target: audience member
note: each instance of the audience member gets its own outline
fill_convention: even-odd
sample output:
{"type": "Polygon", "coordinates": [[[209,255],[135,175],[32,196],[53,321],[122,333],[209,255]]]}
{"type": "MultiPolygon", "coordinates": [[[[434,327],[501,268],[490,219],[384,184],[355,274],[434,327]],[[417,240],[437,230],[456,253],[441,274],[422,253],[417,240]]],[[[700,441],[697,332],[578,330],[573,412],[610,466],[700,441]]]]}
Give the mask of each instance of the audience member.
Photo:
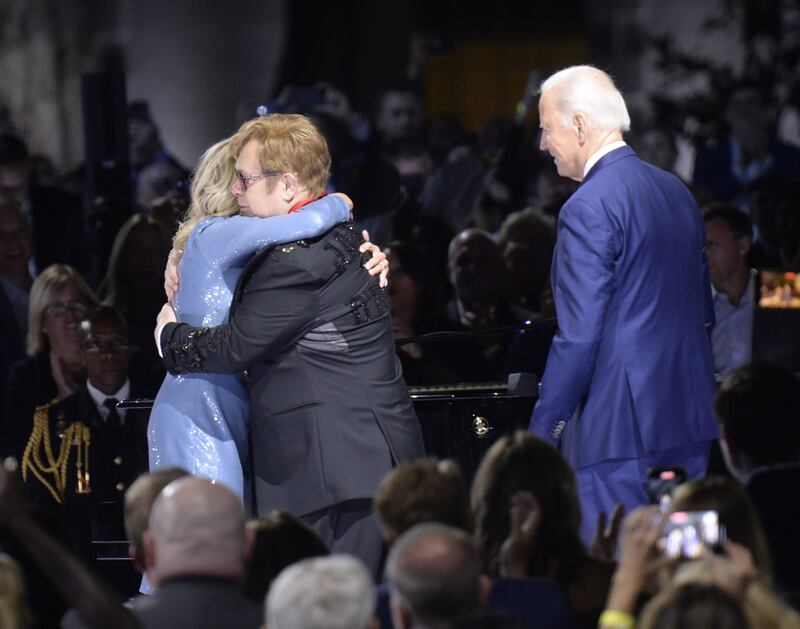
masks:
{"type": "Polygon", "coordinates": [[[182,173],[181,179],[185,179],[189,172],[164,148],[160,132],[151,115],[149,104],[145,101],[134,101],[128,104],[128,124],[129,156],[133,178],[134,188],[138,188],[138,180],[145,169],[149,166],[156,164],[166,164],[172,173],[182,173]]]}
{"type": "Polygon", "coordinates": [[[360,561],[348,555],[335,555],[328,557],[322,557],[305,559],[286,568],[276,579],[265,602],[265,624],[270,629],[377,629],[377,622],[373,615],[375,603],[375,589],[370,573],[360,561]]]}
{"type": "Polygon", "coordinates": [[[31,252],[30,231],[27,221],[17,201],[0,199],[0,329],[4,330],[0,342],[0,434],[5,424],[6,388],[10,366],[25,356],[25,340],[28,324],[28,296],[32,281],[29,266],[31,252]]]}
{"type": "Polygon", "coordinates": [[[148,527],[153,504],[163,489],[172,482],[189,475],[185,470],[175,467],[166,467],[147,473],[141,474],[129,487],[124,496],[124,525],[129,547],[128,553],[137,571],[144,574],[146,567],[144,540],[144,534],[148,527]]]}
{"type": "Polygon", "coordinates": [[[31,158],[25,143],[14,135],[2,134],[0,138],[0,198],[13,199],[20,203],[30,225],[33,250],[34,272],[38,272],[55,263],[69,264],[84,272],[87,266],[86,243],[81,207],[78,200],[58,189],[34,184],[31,180],[31,158]]]}
{"type": "MultiPolygon", "coordinates": [[[[442,282],[431,261],[413,241],[393,241],[385,250],[389,264],[389,271],[392,278],[388,290],[395,339],[407,339],[433,332],[449,329],[451,325],[446,318],[442,282]]],[[[487,380],[491,378],[491,373],[486,369],[479,346],[472,339],[450,339],[444,342],[404,343],[397,348],[401,362],[405,381],[410,385],[441,384],[487,380]]]]}
{"type": "Polygon", "coordinates": [[[650,125],[636,132],[636,141],[632,142],[638,156],[644,161],[648,162],[665,171],[675,174],[675,166],[678,155],[675,135],[665,128],[655,125],[650,125]]]}
{"type": "Polygon", "coordinates": [[[25,443],[30,435],[35,411],[37,407],[66,398],[76,392],[85,375],[83,360],[81,353],[79,322],[91,306],[97,305],[96,298],[81,276],[74,268],[64,265],[54,265],[41,272],[32,285],[29,300],[28,331],[26,342],[27,357],[12,365],[9,371],[6,399],[6,425],[0,451],[20,457],[25,443]]]}
{"type": "Polygon", "coordinates": [[[311,528],[289,512],[276,510],[262,518],[248,521],[246,526],[253,538],[252,548],[247,564],[247,573],[244,590],[246,595],[259,603],[263,602],[274,580],[287,567],[303,559],[328,555],[329,549],[311,528]]]}
{"type": "Polygon", "coordinates": [[[693,180],[695,192],[703,202],[716,201],[734,204],[745,210],[749,209],[750,197],[753,187],[761,178],[770,177],[795,181],[800,180],[800,149],[778,142],[774,134],[775,109],[772,105],[773,100],[765,85],[744,80],[734,84],[726,94],[724,115],[731,134],[715,146],[709,146],[698,153],[695,162],[693,180]]]}
{"type": "Polygon", "coordinates": [[[713,510],[718,513],[719,523],[724,527],[726,538],[748,549],[756,568],[762,576],[769,579],[772,574],[772,563],[765,534],[754,506],[744,489],[735,481],[729,478],[713,476],[692,480],[673,489],[670,511],[698,511],[713,510]]]}
{"type": "MultiPolygon", "coordinates": [[[[468,228],[454,237],[448,249],[448,269],[450,282],[454,290],[454,299],[451,305],[449,315],[453,325],[469,331],[484,331],[516,323],[508,303],[509,284],[508,276],[499,247],[487,232],[474,228],[468,228]]],[[[492,378],[498,379],[502,374],[506,358],[507,336],[484,336],[479,341],[486,365],[492,378]]]]}
{"type": "Polygon", "coordinates": [[[520,492],[527,492],[532,499],[522,520],[532,517],[537,520],[535,534],[522,558],[524,576],[552,579],[565,589],[574,627],[594,627],[605,600],[614,567],[612,562],[590,557],[580,539],[581,516],[573,471],[555,448],[529,433],[519,432],[513,435],[502,437],[490,448],[479,467],[472,488],[472,506],[475,523],[475,532],[484,571],[493,576],[501,574],[501,550],[512,532],[512,513],[524,506],[519,503],[520,492]]]}
{"type": "Polygon", "coordinates": [[[719,376],[728,374],[734,369],[750,362],[752,346],[753,310],[753,275],[748,264],[748,255],[752,240],[752,223],[748,215],[732,205],[713,206],[703,214],[706,232],[706,251],[709,275],[713,290],[715,323],[711,335],[715,372],[719,376]]]}
{"type": "Polygon", "coordinates": [[[641,621],[636,625],[642,629],[680,629],[688,627],[702,627],[706,629],[755,629],[756,626],[750,623],[739,602],[730,594],[717,585],[709,584],[690,583],[685,585],[665,589],[649,603],[643,612],[641,621]]]}
{"type": "Polygon", "coordinates": [[[780,367],[771,365],[749,365],[732,372],[718,389],[714,402],[714,412],[720,426],[720,437],[723,454],[729,470],[744,486],[760,517],[772,556],[775,582],[790,595],[795,603],[800,603],[800,574],[796,568],[800,563],[800,544],[796,532],[796,519],[790,516],[787,507],[800,481],[800,424],[796,419],[797,402],[800,397],[800,382],[794,374],[780,367]]]}
{"type": "Polygon", "coordinates": [[[471,528],[467,490],[460,467],[455,461],[424,458],[401,464],[386,474],[378,487],[373,503],[385,544],[390,547],[398,537],[415,525],[430,522],[440,523],[468,532],[471,528]]]}
{"type": "Polygon", "coordinates": [[[154,321],[164,302],[163,287],[163,275],[171,247],[171,238],[162,225],[148,215],[136,214],[125,222],[116,237],[109,260],[108,271],[99,291],[104,303],[113,307],[122,314],[127,322],[132,343],[154,364],[160,364],[152,338],[154,321]]]}
{"type": "MultiPolygon", "coordinates": [[[[81,350],[87,373],[74,394],[56,403],[37,408],[22,462],[22,471],[30,499],[62,517],[81,557],[90,565],[98,558],[124,555],[124,550],[111,547],[110,542],[120,542],[126,539],[123,518],[123,493],[139,474],[147,470],[147,412],[117,409],[116,404],[123,399],[143,395],[128,375],[128,350],[125,323],[112,308],[100,307],[88,313],[81,323],[81,350]]],[[[113,580],[120,593],[133,593],[138,579],[130,569],[117,569],[122,563],[101,561],[95,567],[113,580]]]]}
{"type": "Polygon", "coordinates": [[[245,559],[248,549],[246,542],[244,516],[239,498],[222,485],[200,478],[188,477],[174,481],[164,488],[152,507],[149,529],[144,533],[144,542],[147,573],[157,591],[151,596],[141,596],[131,601],[131,608],[144,629],[195,629],[227,627],[259,627],[261,619],[261,607],[243,594],[240,587],[245,575],[245,559]]]}
{"type": "Polygon", "coordinates": [[[422,130],[423,118],[422,102],[418,93],[410,84],[396,84],[386,87],[379,95],[377,101],[377,108],[373,118],[374,131],[381,147],[385,149],[398,142],[419,138],[422,130]]]}
{"type": "Polygon", "coordinates": [[[436,523],[426,523],[414,526],[398,538],[389,552],[386,574],[391,594],[391,610],[395,629],[407,629],[416,628],[433,629],[445,627],[459,616],[476,611],[487,604],[490,587],[487,580],[481,576],[479,556],[471,538],[462,530],[436,523]]]}
{"type": "Polygon", "coordinates": [[[515,318],[521,320],[538,318],[542,310],[540,299],[549,284],[550,268],[555,240],[555,226],[532,208],[510,214],[500,227],[499,244],[508,274],[510,286],[510,302],[515,318]]]}

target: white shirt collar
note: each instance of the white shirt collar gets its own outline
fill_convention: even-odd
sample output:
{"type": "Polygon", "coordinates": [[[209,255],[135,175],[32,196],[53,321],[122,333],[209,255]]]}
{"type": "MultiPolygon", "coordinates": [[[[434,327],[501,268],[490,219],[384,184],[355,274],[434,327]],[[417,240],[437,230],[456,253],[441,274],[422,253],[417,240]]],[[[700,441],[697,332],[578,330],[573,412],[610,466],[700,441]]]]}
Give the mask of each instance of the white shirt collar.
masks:
{"type": "Polygon", "coordinates": [[[626,142],[622,140],[616,141],[603,146],[590,156],[585,165],[583,173],[583,178],[585,179],[592,167],[604,156],[608,153],[618,148],[626,146],[626,142]]]}
{"type": "MultiPolygon", "coordinates": [[[[130,382],[128,378],[120,389],[112,395],[107,395],[92,385],[87,378],[87,389],[104,422],[107,418],[109,410],[103,403],[109,398],[114,398],[121,401],[128,398],[130,394],[130,382]]],[[[125,411],[121,409],[117,409],[121,421],[124,421],[125,411]]]]}

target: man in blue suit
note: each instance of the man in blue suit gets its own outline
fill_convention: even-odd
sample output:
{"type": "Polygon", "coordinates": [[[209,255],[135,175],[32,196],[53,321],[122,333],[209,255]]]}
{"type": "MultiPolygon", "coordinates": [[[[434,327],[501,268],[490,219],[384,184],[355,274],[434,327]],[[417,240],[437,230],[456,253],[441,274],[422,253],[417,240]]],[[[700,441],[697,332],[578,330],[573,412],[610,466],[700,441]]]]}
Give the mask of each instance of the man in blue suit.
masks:
{"type": "Polygon", "coordinates": [[[575,469],[583,512],[582,538],[590,541],[598,515],[622,503],[628,510],[647,501],[646,472],[650,466],[683,466],[690,478],[704,474],[711,440],[718,435],[711,409],[714,388],[713,363],[708,332],[713,323],[713,308],[704,251],[704,229],[700,211],[686,187],[674,176],[640,160],[621,138],[631,124],[624,100],[608,74],[589,66],[576,66],[559,71],[542,84],[540,104],[541,148],[553,155],[559,174],[582,183],[559,212],[557,243],[552,265],[552,283],[559,329],[551,347],[530,429],[559,447],[575,469]]]}

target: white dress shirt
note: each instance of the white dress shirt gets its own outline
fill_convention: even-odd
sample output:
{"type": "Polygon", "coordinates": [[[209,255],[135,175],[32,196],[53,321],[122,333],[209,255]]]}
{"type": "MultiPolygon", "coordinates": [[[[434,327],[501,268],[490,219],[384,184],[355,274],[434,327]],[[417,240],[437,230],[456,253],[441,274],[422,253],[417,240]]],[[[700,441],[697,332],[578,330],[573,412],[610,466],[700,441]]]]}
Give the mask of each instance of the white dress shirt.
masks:
{"type": "MultiPolygon", "coordinates": [[[[95,405],[103,420],[106,421],[110,410],[105,405],[105,401],[110,398],[114,398],[120,401],[128,398],[130,394],[130,382],[127,378],[126,381],[118,391],[111,395],[106,394],[95,387],[87,379],[87,389],[95,405]]],[[[121,424],[124,424],[126,410],[122,409],[117,409],[121,424]]]]}
{"type": "Polygon", "coordinates": [[[583,173],[583,178],[585,179],[592,167],[604,156],[608,153],[621,147],[626,146],[626,142],[621,140],[603,146],[590,156],[585,165],[583,173]]]}

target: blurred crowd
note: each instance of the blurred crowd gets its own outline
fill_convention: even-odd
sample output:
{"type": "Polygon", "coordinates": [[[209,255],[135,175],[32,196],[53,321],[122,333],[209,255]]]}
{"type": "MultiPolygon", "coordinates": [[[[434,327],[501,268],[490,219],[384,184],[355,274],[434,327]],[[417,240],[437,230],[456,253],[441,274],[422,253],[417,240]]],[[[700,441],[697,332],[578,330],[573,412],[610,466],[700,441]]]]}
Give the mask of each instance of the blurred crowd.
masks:
{"type": "MultiPolygon", "coordinates": [[[[338,627],[404,627],[641,626],[795,627],[800,621],[791,606],[800,603],[796,540],[785,508],[799,471],[800,437],[796,424],[797,377],[777,367],[751,365],[755,269],[800,267],[800,149],[778,140],[769,86],[743,81],[731,85],[724,102],[725,135],[697,148],[689,186],[703,209],[716,324],[711,336],[716,372],[726,378],[715,401],[729,477],[700,479],[677,488],[668,509],[609,514],[590,549],[577,536],[581,521],[572,472],[557,451],[527,433],[498,439],[482,462],[471,488],[453,461],[420,460],[398,468],[386,477],[374,502],[388,550],[384,583],[377,586],[353,558],[330,556],[315,535],[287,513],[249,523],[224,488],[173,472],[147,474],[146,409],[116,409],[118,400],[154,397],[165,372],[151,339],[156,315],[164,302],[163,275],[175,231],[187,207],[188,169],[171,155],[145,102],[130,103],[128,113],[132,197],[125,203],[87,190],[84,166],[63,174],[11,132],[0,136],[0,454],[16,459],[24,484],[10,470],[0,473],[0,626],[201,626],[338,627]],[[665,557],[660,542],[669,511],[717,510],[728,537],[695,562],[665,557]],[[139,577],[108,558],[129,543],[134,565],[158,586],[156,595],[122,608],[115,601],[138,590],[139,577]]],[[[557,239],[559,209],[579,184],[558,175],[549,157],[539,152],[536,126],[524,106],[514,116],[497,117],[473,134],[451,115],[425,111],[416,85],[397,82],[376,93],[371,112],[355,112],[344,93],[329,84],[288,87],[260,112],[306,113],[327,137],[334,164],[329,190],[345,192],[354,202],[354,216],[390,261],[389,295],[397,349],[408,385],[502,381],[511,373],[542,373],[556,319],[550,287],[550,262],[557,239]],[[444,343],[429,337],[439,331],[457,332],[444,343]]],[[[675,171],[678,138],[656,125],[641,124],[626,139],[641,157],[668,171],[675,171]]]]}

